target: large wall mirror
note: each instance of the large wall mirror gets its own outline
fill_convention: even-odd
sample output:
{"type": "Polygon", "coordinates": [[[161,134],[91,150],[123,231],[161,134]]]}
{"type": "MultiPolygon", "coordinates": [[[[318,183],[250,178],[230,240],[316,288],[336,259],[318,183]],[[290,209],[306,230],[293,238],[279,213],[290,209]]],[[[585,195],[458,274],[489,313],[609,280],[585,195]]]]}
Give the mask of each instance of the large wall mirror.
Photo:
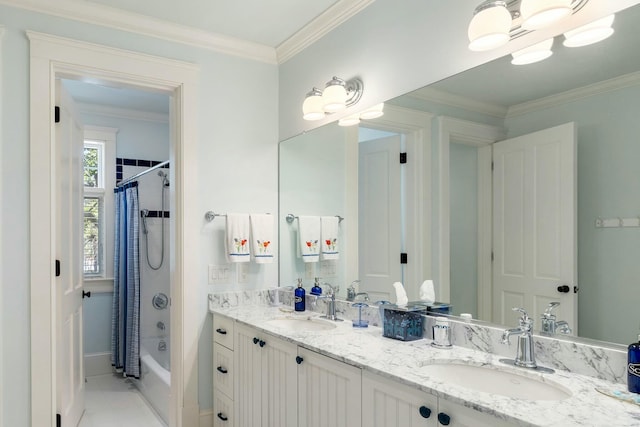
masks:
{"type": "Polygon", "coordinates": [[[393,299],[392,282],[402,281],[410,300],[418,298],[418,288],[426,278],[434,281],[438,300],[452,303],[454,315],[467,311],[475,318],[509,326],[516,325],[510,307],[524,305],[540,325],[540,316],[551,302],[561,302],[553,311],[580,337],[623,344],[636,337],[640,328],[640,167],[640,57],[636,52],[640,37],[636,28],[640,20],[640,5],[618,13],[613,24],[616,33],[600,43],[575,49],[562,46],[563,35],[555,38],[552,57],[534,64],[515,67],[507,56],[386,102],[384,117],[360,123],[359,127],[343,128],[334,123],[280,143],[280,285],[293,285],[299,276],[310,289],[314,276],[339,287],[343,298],[351,281],[360,280],[358,291],[368,293],[370,300],[393,299]],[[286,215],[340,215],[340,259],[308,265],[297,256],[297,223],[284,220],[286,215]],[[407,164],[399,164],[398,152],[408,152],[407,164]],[[407,253],[407,264],[400,264],[401,253],[407,253]]]}

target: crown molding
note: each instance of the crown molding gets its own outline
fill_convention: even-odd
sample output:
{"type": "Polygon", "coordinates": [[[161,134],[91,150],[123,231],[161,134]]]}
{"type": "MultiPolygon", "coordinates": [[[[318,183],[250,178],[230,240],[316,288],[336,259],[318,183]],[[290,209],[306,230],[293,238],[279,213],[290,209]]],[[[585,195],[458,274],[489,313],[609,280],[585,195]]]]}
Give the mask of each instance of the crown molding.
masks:
{"type": "Polygon", "coordinates": [[[453,94],[429,87],[425,87],[411,93],[407,96],[417,99],[436,103],[452,107],[460,108],[499,118],[504,119],[508,111],[507,108],[501,105],[477,101],[467,97],[453,94]]]}
{"type": "Polygon", "coordinates": [[[564,104],[597,95],[639,85],[640,83],[640,72],[635,72],[574,89],[512,106],[508,108],[506,118],[510,118],[546,109],[564,104]]]}
{"type": "Polygon", "coordinates": [[[42,13],[63,18],[138,34],[197,47],[229,55],[236,56],[270,64],[276,64],[276,53],[274,48],[260,44],[228,36],[173,23],[139,14],[125,11],[95,3],[85,1],[63,0],[0,0],[0,3],[11,7],[42,13]]]}
{"type": "Polygon", "coordinates": [[[168,114],[136,110],[116,107],[90,103],[76,103],[77,107],[81,114],[89,114],[122,119],[161,123],[169,123],[169,116],[168,114]]]}
{"type": "Polygon", "coordinates": [[[358,13],[376,0],[340,0],[289,38],[276,47],[276,55],[278,63],[281,64],[288,60],[358,13]]]}

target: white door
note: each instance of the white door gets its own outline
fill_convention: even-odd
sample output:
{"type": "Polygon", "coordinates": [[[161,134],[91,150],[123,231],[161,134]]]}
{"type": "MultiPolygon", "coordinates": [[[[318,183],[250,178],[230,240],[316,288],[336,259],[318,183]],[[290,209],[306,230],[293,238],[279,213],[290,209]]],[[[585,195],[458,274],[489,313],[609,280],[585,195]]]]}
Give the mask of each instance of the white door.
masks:
{"type": "Polygon", "coordinates": [[[396,302],[392,284],[397,281],[402,281],[402,272],[400,260],[402,232],[401,213],[401,174],[399,158],[401,137],[398,135],[359,143],[359,163],[358,167],[359,179],[359,212],[365,213],[359,217],[359,268],[360,290],[369,294],[371,301],[386,300],[396,302]]]}
{"type": "Polygon", "coordinates": [[[60,273],[55,282],[56,314],[56,358],[57,362],[56,399],[56,410],[61,417],[62,427],[76,427],[84,410],[84,394],[85,388],[83,354],[83,319],[82,304],[83,282],[82,252],[83,196],[83,128],[77,118],[71,98],[58,79],[56,87],[57,104],[60,108],[60,122],[56,124],[55,198],[57,207],[55,228],[56,238],[55,258],[60,261],[60,273]]]}
{"type": "Polygon", "coordinates": [[[518,314],[512,311],[512,307],[523,307],[535,321],[536,330],[540,328],[540,316],[551,301],[559,301],[560,305],[557,310],[558,319],[568,321],[574,333],[577,333],[577,295],[574,291],[577,274],[576,247],[576,135],[574,123],[569,123],[494,144],[494,316],[493,321],[501,324],[516,325],[518,314]],[[567,285],[570,291],[562,294],[557,287],[567,285]]]}

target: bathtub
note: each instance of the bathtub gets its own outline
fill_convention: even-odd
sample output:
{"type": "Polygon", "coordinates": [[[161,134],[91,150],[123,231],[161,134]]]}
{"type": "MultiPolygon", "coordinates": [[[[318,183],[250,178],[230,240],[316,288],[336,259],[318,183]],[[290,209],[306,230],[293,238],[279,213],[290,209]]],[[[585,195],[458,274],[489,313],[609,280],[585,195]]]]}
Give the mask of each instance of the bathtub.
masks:
{"type": "Polygon", "coordinates": [[[168,423],[168,414],[170,390],[170,355],[169,338],[142,338],[140,344],[141,378],[135,381],[137,387],[146,399],[167,425],[168,423]],[[158,349],[162,341],[166,343],[166,351],[159,351],[158,349]]]}

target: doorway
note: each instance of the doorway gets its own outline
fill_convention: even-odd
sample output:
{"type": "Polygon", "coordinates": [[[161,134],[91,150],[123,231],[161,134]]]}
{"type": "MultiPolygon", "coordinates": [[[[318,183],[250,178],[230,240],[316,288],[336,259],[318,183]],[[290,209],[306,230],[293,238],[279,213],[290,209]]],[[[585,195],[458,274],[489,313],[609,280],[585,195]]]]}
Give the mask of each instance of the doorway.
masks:
{"type": "Polygon", "coordinates": [[[31,112],[30,141],[32,155],[30,164],[31,330],[31,379],[32,425],[55,427],[56,419],[58,379],[55,372],[57,347],[64,344],[57,341],[55,328],[57,312],[54,289],[55,281],[55,246],[62,237],[55,233],[55,179],[60,171],[55,161],[54,114],[53,103],[41,101],[55,99],[55,78],[89,78],[99,82],[114,82],[125,87],[138,87],[162,92],[171,95],[171,148],[170,159],[172,167],[169,177],[175,188],[169,209],[175,213],[174,242],[170,251],[172,312],[171,325],[174,345],[171,349],[172,368],[171,373],[171,401],[169,409],[169,426],[195,425],[198,418],[197,381],[186,381],[186,377],[197,378],[197,355],[184,349],[197,348],[197,320],[192,309],[196,304],[196,295],[185,291],[184,283],[196,282],[197,256],[188,250],[196,246],[197,231],[186,227],[185,211],[194,212],[197,205],[195,195],[182,191],[187,186],[194,187],[196,175],[193,168],[185,169],[184,164],[195,164],[196,105],[195,88],[197,81],[197,68],[193,65],[75,41],[28,31],[31,59],[30,106],[31,112]]]}

